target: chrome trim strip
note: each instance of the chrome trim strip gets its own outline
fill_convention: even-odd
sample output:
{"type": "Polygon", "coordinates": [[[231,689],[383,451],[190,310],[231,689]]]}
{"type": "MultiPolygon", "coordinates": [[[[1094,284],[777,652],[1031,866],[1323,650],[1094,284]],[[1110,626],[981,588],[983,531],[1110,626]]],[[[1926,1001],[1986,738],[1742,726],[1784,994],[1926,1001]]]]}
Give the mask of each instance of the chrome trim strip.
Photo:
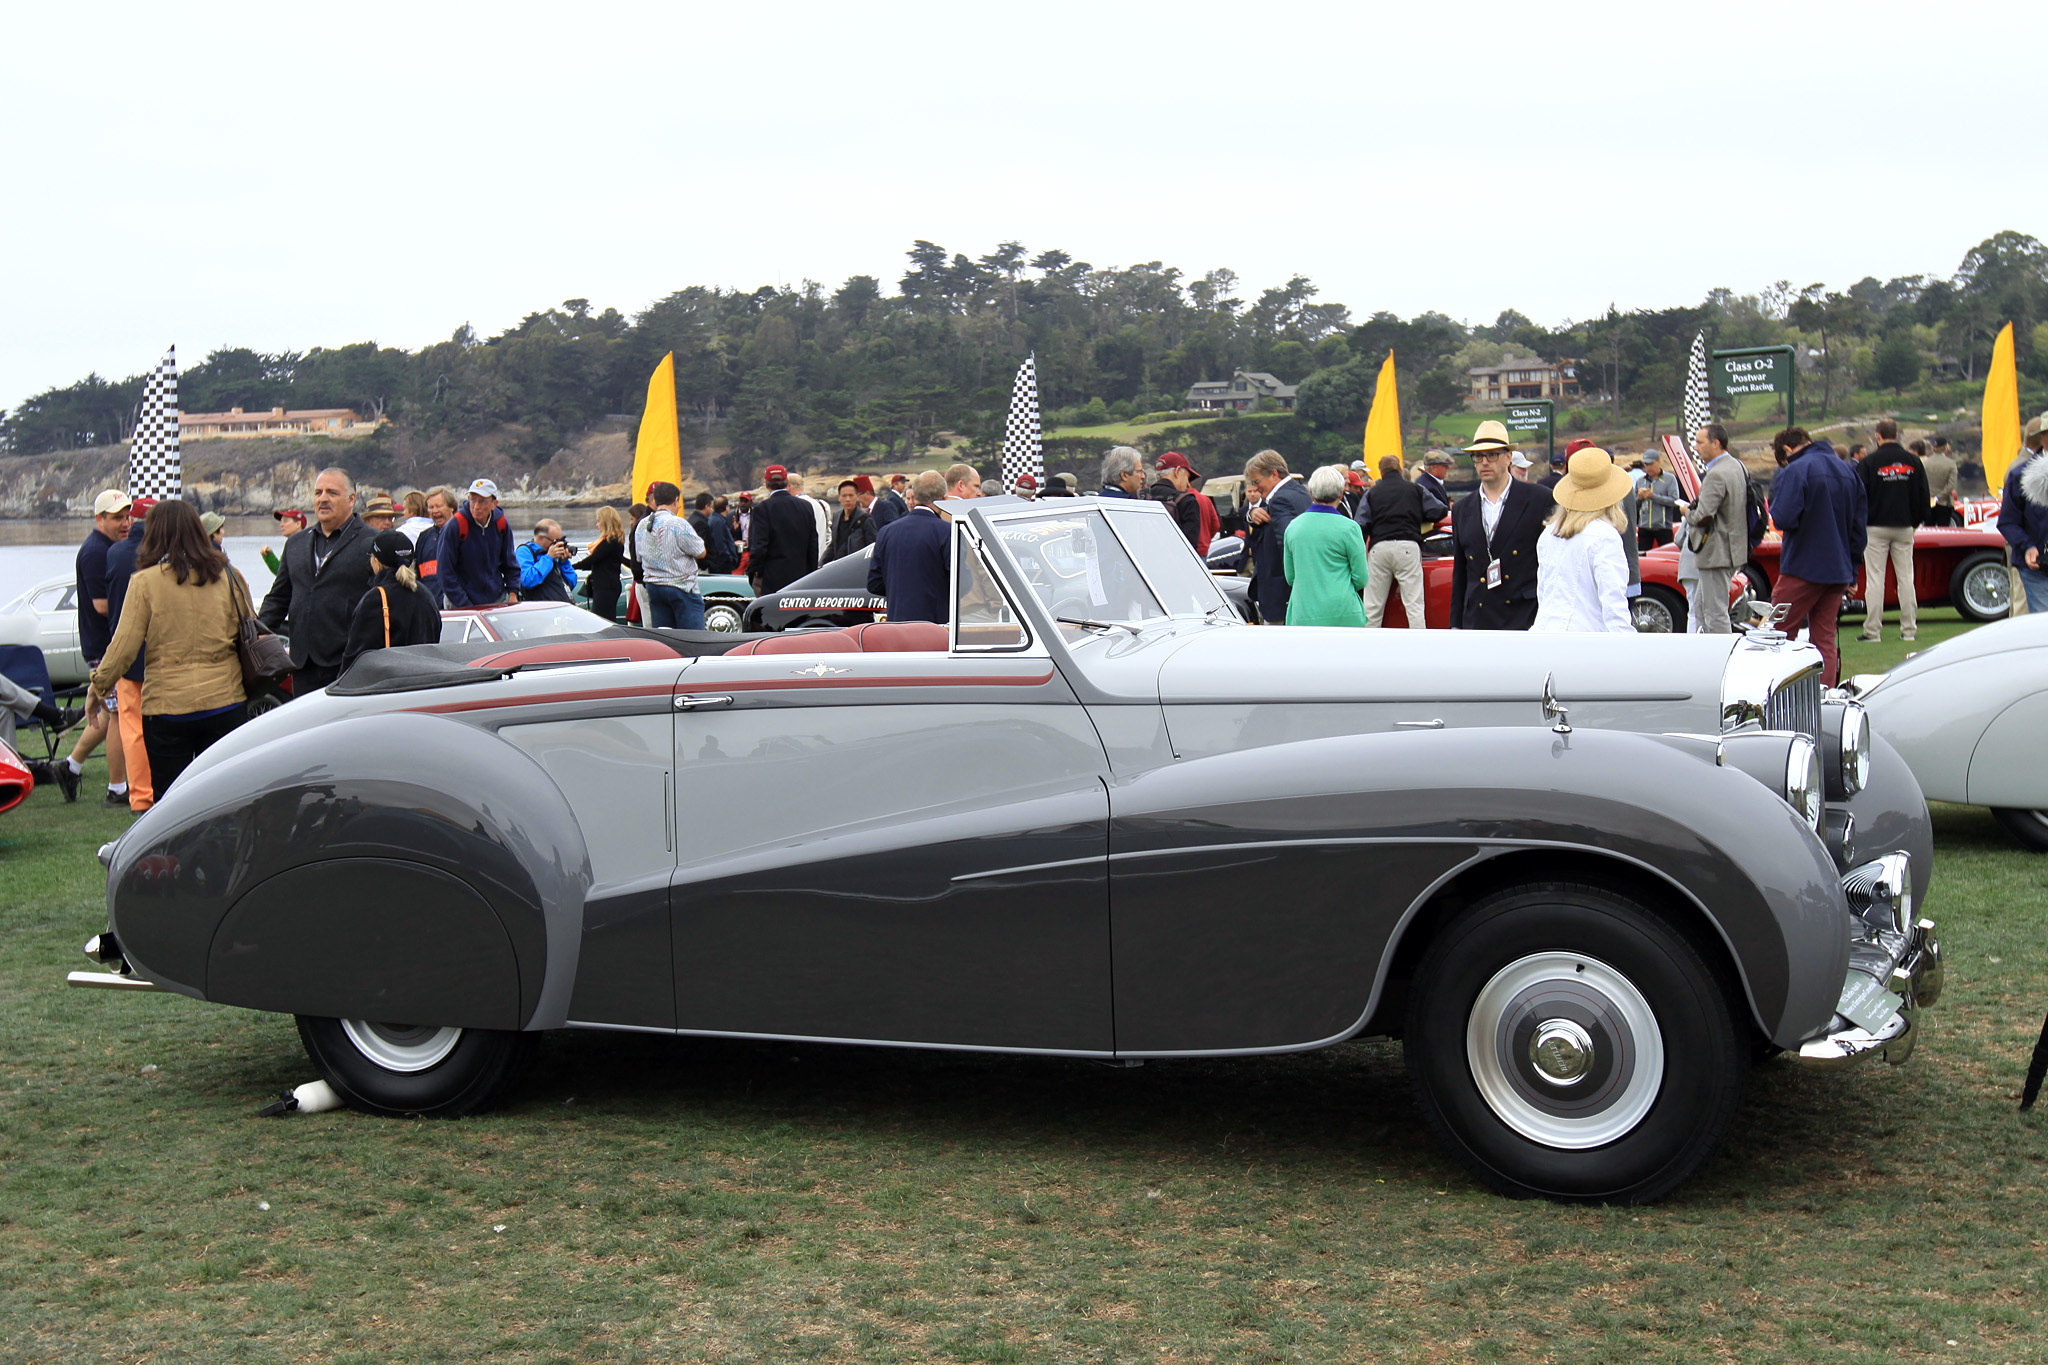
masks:
{"type": "Polygon", "coordinates": [[[139,992],[160,992],[164,989],[153,982],[136,977],[102,972],[74,971],[66,974],[67,985],[74,987],[139,992]]]}

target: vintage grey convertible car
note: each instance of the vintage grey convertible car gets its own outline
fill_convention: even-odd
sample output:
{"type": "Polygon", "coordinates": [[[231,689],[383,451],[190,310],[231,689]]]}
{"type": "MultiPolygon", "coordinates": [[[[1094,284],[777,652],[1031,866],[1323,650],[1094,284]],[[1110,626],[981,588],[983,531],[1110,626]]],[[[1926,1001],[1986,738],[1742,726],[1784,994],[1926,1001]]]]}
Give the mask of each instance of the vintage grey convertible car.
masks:
{"type": "Polygon", "coordinates": [[[1983,626],[1914,654],[1887,673],[1854,677],[1847,685],[1902,756],[1929,798],[1987,807],[2014,838],[2034,851],[2048,852],[2048,615],[2031,614],[1983,626]]]}
{"type": "Polygon", "coordinates": [[[1243,625],[1157,503],[954,503],[953,620],[748,639],[622,630],[556,642],[418,647],[370,654],[333,687],[250,723],[207,752],[104,856],[110,928],[87,949],[109,969],[73,978],[295,1015],[312,1061],[353,1106],[381,1114],[460,1115],[499,1095],[538,1032],[567,1027],[1140,1059],[1294,1052],[1373,1033],[1401,1035],[1423,1114],[1448,1147],[1497,1190],[1563,1199],[1644,1201],[1675,1188],[1730,1124],[1751,1061],[1778,1049],[1821,1064],[1906,1056],[1942,978],[1931,923],[1917,918],[1932,852],[1920,788],[1851,702],[1822,695],[1815,652],[1777,637],[1626,637],[1259,628],[1243,625]]]}

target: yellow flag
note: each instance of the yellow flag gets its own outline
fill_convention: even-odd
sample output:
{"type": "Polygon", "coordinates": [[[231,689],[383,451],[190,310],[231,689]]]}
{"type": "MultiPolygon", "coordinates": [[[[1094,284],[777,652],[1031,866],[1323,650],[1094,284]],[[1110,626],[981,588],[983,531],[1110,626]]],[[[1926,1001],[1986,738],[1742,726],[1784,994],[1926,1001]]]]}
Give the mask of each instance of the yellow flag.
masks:
{"type": "Polygon", "coordinates": [[[664,356],[649,381],[645,406],[639,428],[629,493],[631,501],[645,500],[650,483],[664,481],[681,486],[680,448],[676,409],[673,352],[664,356]]]}
{"type": "Polygon", "coordinates": [[[1402,449],[1394,353],[1390,350],[1378,376],[1374,397],[1364,432],[1362,453],[1369,480],[1378,477],[1378,461],[1385,456],[1402,457],[1402,449]]]}
{"type": "Polygon", "coordinates": [[[1982,461],[1990,493],[1996,497],[2002,488],[2009,466],[2020,448],[2022,440],[2015,362],[2013,327],[2009,321],[1997,336],[1985,385],[1982,410],[1982,461]]]}

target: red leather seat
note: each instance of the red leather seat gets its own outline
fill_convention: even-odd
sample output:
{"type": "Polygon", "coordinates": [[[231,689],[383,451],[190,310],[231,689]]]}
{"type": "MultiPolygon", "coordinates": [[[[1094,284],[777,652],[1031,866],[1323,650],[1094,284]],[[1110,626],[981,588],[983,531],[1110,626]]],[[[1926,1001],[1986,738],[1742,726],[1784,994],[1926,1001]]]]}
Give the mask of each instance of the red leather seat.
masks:
{"type": "Polygon", "coordinates": [[[746,642],[727,652],[726,656],[812,654],[861,652],[849,630],[833,630],[779,635],[767,639],[746,642]]]}
{"type": "Polygon", "coordinates": [[[920,652],[945,652],[949,644],[947,628],[942,624],[920,621],[868,623],[851,628],[860,651],[866,653],[920,652]]]}

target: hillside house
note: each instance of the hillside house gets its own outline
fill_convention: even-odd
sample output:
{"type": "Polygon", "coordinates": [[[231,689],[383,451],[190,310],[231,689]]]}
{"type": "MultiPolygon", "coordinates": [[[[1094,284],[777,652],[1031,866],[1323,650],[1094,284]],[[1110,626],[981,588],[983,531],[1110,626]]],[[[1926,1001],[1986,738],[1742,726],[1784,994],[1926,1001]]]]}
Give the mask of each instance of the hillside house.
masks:
{"type": "Polygon", "coordinates": [[[1577,398],[1583,393],[1577,370],[1580,362],[1568,360],[1554,363],[1531,358],[1515,358],[1498,366],[1476,367],[1465,372],[1468,389],[1466,402],[1472,406],[1498,406],[1505,402],[1547,399],[1577,398]]]}
{"type": "Polygon", "coordinates": [[[1298,386],[1283,383],[1270,373],[1245,371],[1235,370],[1230,380],[1199,382],[1189,387],[1183,404],[1187,410],[1224,410],[1249,411],[1261,398],[1268,399],[1279,410],[1292,410],[1298,386]]]}
{"type": "Polygon", "coordinates": [[[370,434],[384,419],[365,422],[351,409],[287,410],[281,407],[260,413],[249,413],[236,406],[226,413],[179,413],[179,440],[269,436],[314,435],[347,438],[370,434]]]}

